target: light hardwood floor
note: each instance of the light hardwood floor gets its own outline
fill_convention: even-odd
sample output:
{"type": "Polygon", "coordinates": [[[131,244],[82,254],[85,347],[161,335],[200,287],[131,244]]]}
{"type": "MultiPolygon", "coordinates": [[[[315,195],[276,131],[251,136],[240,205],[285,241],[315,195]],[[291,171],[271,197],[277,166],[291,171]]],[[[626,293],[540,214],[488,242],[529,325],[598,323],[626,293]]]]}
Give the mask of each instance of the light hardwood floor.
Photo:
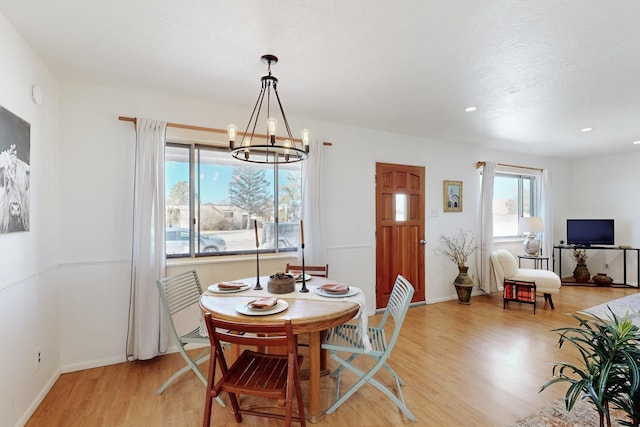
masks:
{"type": "MultiPolygon", "coordinates": [[[[407,383],[403,390],[409,409],[419,418],[417,423],[409,422],[387,398],[370,385],[366,385],[335,412],[314,425],[321,426],[349,425],[376,426],[415,425],[422,426],[506,426],[563,396],[565,388],[559,384],[539,394],[538,388],[550,378],[552,362],[574,357],[570,348],[557,349],[557,335],[551,329],[576,324],[567,314],[626,295],[637,293],[637,289],[563,286],[559,295],[554,295],[556,310],[542,309],[543,301],[539,298],[535,316],[531,305],[512,303],[503,311],[501,294],[473,297],[471,305],[460,305],[455,301],[414,307],[410,309],[390,364],[407,383]]],[[[183,363],[179,355],[173,354],[146,361],[125,363],[62,375],[26,425],[30,427],[43,426],[200,426],[204,403],[204,386],[193,374],[186,374],[159,396],[154,391],[183,363]]],[[[215,405],[211,426],[237,425],[229,410],[215,405]]],[[[323,406],[328,407],[333,398],[333,379],[323,376],[323,406]]],[[[241,426],[279,426],[281,422],[245,416],[241,426]]],[[[343,376],[343,388],[353,383],[353,377],[348,373],[343,376]]],[[[376,376],[387,385],[392,380],[384,371],[376,376]]],[[[370,318],[370,324],[376,324],[380,314],[370,318]]]]}

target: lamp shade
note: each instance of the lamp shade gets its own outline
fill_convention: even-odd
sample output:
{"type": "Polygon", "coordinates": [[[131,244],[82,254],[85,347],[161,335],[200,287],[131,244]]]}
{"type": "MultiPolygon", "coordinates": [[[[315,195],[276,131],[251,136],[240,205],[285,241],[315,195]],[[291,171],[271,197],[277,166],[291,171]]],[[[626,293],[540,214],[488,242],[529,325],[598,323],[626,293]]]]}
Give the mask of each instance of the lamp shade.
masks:
{"type": "Polygon", "coordinates": [[[543,222],[542,217],[521,217],[519,223],[519,228],[521,233],[539,233],[544,231],[543,222]]]}

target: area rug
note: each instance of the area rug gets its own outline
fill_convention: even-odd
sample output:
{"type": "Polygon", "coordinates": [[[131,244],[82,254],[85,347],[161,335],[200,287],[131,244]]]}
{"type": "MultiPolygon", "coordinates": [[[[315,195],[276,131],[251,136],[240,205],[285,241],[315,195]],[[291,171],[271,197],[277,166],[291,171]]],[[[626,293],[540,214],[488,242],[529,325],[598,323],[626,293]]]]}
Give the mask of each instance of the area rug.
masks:
{"type": "MultiPolygon", "coordinates": [[[[563,399],[558,399],[551,404],[532,415],[522,419],[511,425],[510,427],[599,427],[599,415],[594,405],[587,401],[578,400],[570,412],[566,412],[565,405],[563,399]]],[[[615,420],[625,417],[624,412],[619,410],[611,410],[612,426],[623,426],[615,420]]]]}
{"type": "Polygon", "coordinates": [[[624,317],[625,313],[632,321],[635,325],[640,327],[640,293],[635,294],[616,299],[602,304],[579,311],[578,313],[589,315],[596,316],[602,319],[607,319],[610,315],[609,307],[617,317],[624,317]]]}

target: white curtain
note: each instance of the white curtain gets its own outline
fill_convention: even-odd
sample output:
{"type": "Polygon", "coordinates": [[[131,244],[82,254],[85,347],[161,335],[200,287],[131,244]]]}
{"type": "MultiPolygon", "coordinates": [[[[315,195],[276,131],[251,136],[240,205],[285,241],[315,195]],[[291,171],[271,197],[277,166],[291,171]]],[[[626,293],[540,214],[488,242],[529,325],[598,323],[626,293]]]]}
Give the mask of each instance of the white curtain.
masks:
{"type": "Polygon", "coordinates": [[[540,210],[543,221],[543,225],[544,229],[542,243],[542,255],[546,257],[552,258],[553,252],[553,224],[550,188],[550,178],[548,168],[542,171],[541,187],[540,190],[541,198],[540,202],[541,210],[540,210]]]}
{"type": "MultiPolygon", "coordinates": [[[[302,216],[304,229],[305,247],[304,257],[306,265],[322,265],[326,264],[325,254],[324,229],[322,210],[324,203],[323,160],[324,143],[319,142],[310,145],[310,151],[308,159],[303,162],[303,169],[302,216]]],[[[301,252],[299,248],[298,255],[299,260],[301,260],[301,252]]]]}
{"type": "Polygon", "coordinates": [[[482,291],[489,293],[502,289],[502,284],[491,284],[496,281],[491,279],[493,276],[491,268],[490,256],[493,249],[493,203],[494,181],[496,168],[496,164],[492,162],[486,162],[482,170],[480,201],[478,212],[477,228],[479,231],[477,238],[476,263],[477,276],[479,281],[479,286],[482,291]]]}
{"type": "Polygon", "coordinates": [[[136,147],[134,193],[133,243],[132,256],[129,320],[127,342],[127,358],[131,360],[152,358],[168,348],[168,336],[160,305],[160,300],[155,281],[165,275],[165,251],[164,247],[165,233],[164,188],[164,154],[166,127],[166,122],[140,118],[136,118],[136,147]]]}

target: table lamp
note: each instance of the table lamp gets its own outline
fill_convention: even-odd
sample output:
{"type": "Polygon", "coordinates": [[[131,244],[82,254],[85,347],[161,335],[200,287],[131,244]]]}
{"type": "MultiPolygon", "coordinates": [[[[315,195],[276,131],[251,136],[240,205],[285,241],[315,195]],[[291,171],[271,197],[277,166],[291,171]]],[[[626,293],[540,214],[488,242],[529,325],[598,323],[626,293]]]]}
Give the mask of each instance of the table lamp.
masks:
{"type": "Polygon", "coordinates": [[[539,256],[541,248],[541,243],[539,239],[536,239],[536,234],[544,232],[543,221],[541,217],[521,217],[519,223],[519,228],[521,233],[526,235],[526,238],[523,243],[524,253],[529,256],[539,256]]]}

